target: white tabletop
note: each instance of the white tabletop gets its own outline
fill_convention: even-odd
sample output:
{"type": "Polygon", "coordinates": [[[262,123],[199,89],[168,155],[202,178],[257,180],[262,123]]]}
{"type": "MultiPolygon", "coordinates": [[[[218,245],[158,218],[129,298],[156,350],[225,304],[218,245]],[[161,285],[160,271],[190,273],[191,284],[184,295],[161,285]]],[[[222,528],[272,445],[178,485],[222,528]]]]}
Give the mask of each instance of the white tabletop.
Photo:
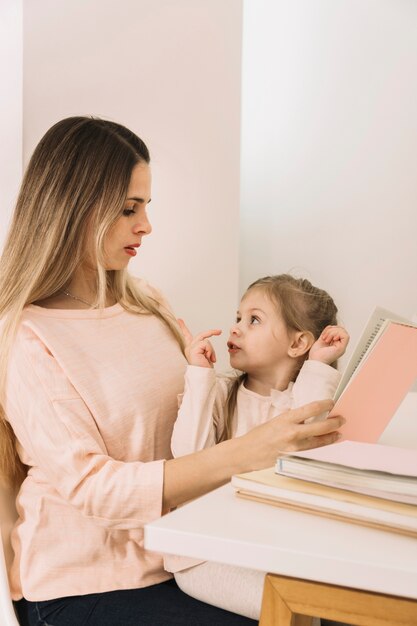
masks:
{"type": "Polygon", "coordinates": [[[417,599],[417,540],[412,538],[317,516],[283,509],[270,505],[253,502],[235,496],[232,486],[228,484],[145,526],[145,547],[153,551],[183,555],[221,562],[289,576],[417,599]]]}

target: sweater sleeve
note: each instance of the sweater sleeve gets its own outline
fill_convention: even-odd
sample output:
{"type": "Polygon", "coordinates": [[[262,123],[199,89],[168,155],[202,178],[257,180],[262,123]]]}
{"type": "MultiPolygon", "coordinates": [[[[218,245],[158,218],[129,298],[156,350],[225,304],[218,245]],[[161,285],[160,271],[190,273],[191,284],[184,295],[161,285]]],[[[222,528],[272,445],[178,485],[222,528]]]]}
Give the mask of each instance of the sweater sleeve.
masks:
{"type": "Polygon", "coordinates": [[[79,510],[84,516],[109,529],[128,529],[139,528],[161,515],[162,501],[164,460],[149,462],[124,462],[116,460],[108,455],[105,444],[93,416],[84,401],[73,387],[56,360],[39,338],[26,328],[18,334],[9,362],[6,395],[6,414],[18,440],[18,449],[24,463],[30,466],[29,475],[36,481],[47,481],[61,497],[79,510]]]}
{"type": "Polygon", "coordinates": [[[217,378],[214,369],[188,365],[186,371],[184,392],[176,421],[174,427],[171,442],[171,449],[174,457],[182,456],[215,445],[224,426],[224,402],[227,392],[225,381],[217,378]]]}
{"type": "Polygon", "coordinates": [[[313,401],[319,400],[330,399],[333,397],[340,379],[340,374],[335,368],[316,360],[310,359],[305,361],[292,388],[292,397],[291,408],[296,408],[313,401]]]}

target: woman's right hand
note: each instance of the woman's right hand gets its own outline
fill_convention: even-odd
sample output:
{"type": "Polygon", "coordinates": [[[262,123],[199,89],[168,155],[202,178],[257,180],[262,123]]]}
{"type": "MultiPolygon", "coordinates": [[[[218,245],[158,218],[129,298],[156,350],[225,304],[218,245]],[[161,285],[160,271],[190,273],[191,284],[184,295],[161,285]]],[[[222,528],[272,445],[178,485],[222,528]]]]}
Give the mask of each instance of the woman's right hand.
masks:
{"type": "Polygon", "coordinates": [[[280,453],[308,449],[336,442],[339,438],[337,431],[346,421],[342,416],[330,417],[324,420],[308,423],[304,421],[328,411],[333,407],[333,400],[324,400],[310,403],[299,408],[290,410],[253,429],[244,435],[231,439],[197,452],[165,461],[164,472],[163,510],[166,511],[203,494],[229,481],[232,475],[273,466],[280,453]]]}
{"type": "Polygon", "coordinates": [[[331,410],[334,404],[333,400],[322,400],[313,402],[298,408],[289,410],[261,425],[254,428],[240,438],[240,445],[247,450],[246,471],[265,468],[275,464],[277,457],[280,453],[287,453],[314,448],[337,442],[340,438],[338,430],[346,421],[342,416],[333,416],[323,420],[309,423],[303,423],[309,419],[331,410]]]}

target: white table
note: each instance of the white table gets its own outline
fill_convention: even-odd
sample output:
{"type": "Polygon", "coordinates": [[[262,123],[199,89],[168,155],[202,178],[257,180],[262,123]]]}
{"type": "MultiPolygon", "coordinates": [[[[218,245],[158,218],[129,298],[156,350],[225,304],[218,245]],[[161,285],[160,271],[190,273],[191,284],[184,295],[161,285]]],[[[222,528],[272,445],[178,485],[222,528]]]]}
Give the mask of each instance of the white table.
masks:
{"type": "Polygon", "coordinates": [[[366,626],[417,625],[417,540],[405,536],[249,501],[236,497],[230,483],[145,526],[145,547],[153,551],[189,556],[251,568],[271,573],[265,585],[261,624],[277,624],[281,626],[310,623],[308,619],[296,615],[314,615],[366,626]]]}

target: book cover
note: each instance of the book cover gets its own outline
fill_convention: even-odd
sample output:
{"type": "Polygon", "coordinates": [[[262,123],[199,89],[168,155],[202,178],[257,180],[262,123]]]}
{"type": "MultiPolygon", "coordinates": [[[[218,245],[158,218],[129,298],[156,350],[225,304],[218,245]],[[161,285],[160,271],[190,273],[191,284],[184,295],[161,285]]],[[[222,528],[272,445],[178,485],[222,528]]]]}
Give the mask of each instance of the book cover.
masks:
{"type": "Polygon", "coordinates": [[[347,364],[344,370],[334,396],[334,400],[337,400],[355,373],[361,362],[368,356],[376,342],[386,328],[389,320],[411,326],[417,326],[417,325],[398,315],[381,307],[377,306],[371,314],[347,364]]]}
{"type": "Polygon", "coordinates": [[[393,416],[399,405],[417,377],[417,327],[410,325],[388,321],[382,333],[374,343],[373,347],[358,365],[354,374],[337,400],[329,415],[342,415],[347,421],[340,431],[344,439],[368,442],[376,442],[393,416]]]}

